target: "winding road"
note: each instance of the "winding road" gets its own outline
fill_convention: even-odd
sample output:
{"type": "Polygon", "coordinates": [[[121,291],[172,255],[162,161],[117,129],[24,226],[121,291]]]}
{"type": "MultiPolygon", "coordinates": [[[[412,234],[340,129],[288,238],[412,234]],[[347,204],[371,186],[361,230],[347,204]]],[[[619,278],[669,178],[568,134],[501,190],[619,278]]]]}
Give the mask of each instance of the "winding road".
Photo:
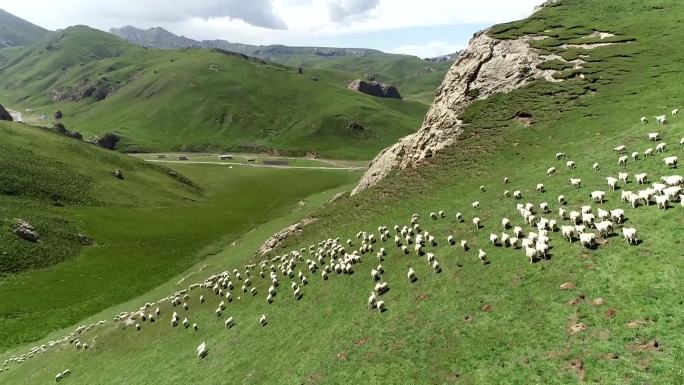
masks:
{"type": "Polygon", "coordinates": [[[264,168],[289,169],[301,169],[324,170],[341,170],[354,171],[365,170],[367,167],[334,167],[312,166],[296,166],[274,165],[269,165],[249,163],[227,162],[196,161],[184,161],[164,160],[146,159],[147,162],[162,163],[192,164],[222,165],[223,166],[240,166],[264,168]]]}

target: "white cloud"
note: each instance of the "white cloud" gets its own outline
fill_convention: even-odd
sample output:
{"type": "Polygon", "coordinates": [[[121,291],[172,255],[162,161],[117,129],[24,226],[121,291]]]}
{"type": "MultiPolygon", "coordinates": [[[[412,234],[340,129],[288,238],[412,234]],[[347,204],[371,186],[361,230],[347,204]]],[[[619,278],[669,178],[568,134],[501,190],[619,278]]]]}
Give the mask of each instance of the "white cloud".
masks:
{"type": "MultiPolygon", "coordinates": [[[[159,26],[195,39],[220,39],[251,44],[316,44],[317,40],[330,42],[342,37],[361,36],[369,32],[384,31],[401,34],[403,29],[415,27],[448,26],[469,24],[492,24],[527,17],[539,0],[293,0],[78,0],[0,0],[0,7],[32,22],[51,29],[56,29],[78,24],[85,24],[104,30],[129,24],[144,28],[159,26]]],[[[420,46],[429,46],[431,41],[461,42],[470,36],[430,36],[419,42],[411,38],[411,43],[420,46]]],[[[388,50],[395,47],[396,43],[384,44],[376,40],[373,47],[388,50]]],[[[414,52],[437,52],[436,48],[419,50],[415,47],[407,47],[414,52]]]]}
{"type": "Polygon", "coordinates": [[[328,7],[330,20],[334,22],[343,22],[353,18],[364,19],[368,17],[369,12],[377,8],[380,3],[380,0],[329,0],[328,7]]]}
{"type": "Polygon", "coordinates": [[[456,53],[466,47],[454,45],[441,41],[433,41],[423,45],[406,45],[395,48],[390,51],[392,53],[412,55],[422,58],[432,58],[444,55],[456,53]]]}

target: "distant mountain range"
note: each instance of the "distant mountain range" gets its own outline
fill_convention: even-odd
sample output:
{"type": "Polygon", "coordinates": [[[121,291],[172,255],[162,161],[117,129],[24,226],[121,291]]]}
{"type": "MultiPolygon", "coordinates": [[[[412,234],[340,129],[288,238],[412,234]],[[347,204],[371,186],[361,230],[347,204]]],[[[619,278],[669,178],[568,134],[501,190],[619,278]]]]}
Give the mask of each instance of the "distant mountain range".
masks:
{"type": "MultiPolygon", "coordinates": [[[[280,61],[283,57],[300,56],[306,56],[322,58],[358,57],[385,56],[407,56],[405,55],[395,55],[372,49],[352,48],[306,47],[293,47],[281,45],[275,45],[257,46],[230,42],[225,40],[204,40],[200,41],[176,35],[160,27],[152,28],[146,30],[131,26],[125,26],[121,28],[111,28],[110,33],[125,39],[135,44],[145,47],[163,49],[194,48],[208,48],[221,49],[269,60],[280,61]]],[[[425,60],[435,62],[444,62],[454,60],[457,54],[453,54],[425,60]]]]}
{"type": "Polygon", "coordinates": [[[21,46],[30,44],[45,36],[48,32],[47,30],[15,16],[0,9],[0,48],[16,46],[21,46]]]}

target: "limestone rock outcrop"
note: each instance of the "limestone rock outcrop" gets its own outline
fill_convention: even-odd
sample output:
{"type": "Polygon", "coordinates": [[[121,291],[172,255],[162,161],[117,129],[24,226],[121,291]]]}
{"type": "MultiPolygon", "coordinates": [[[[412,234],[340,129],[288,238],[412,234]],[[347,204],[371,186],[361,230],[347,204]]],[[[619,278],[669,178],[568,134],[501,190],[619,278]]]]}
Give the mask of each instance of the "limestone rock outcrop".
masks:
{"type": "Polygon", "coordinates": [[[459,117],[473,101],[487,98],[495,94],[506,93],[525,86],[537,79],[544,78],[549,81],[559,81],[552,77],[555,71],[538,69],[537,65],[549,59],[530,47],[530,42],[541,37],[527,36],[518,39],[500,40],[490,37],[486,31],[481,31],[474,36],[466,50],[462,52],[447,74],[421,127],[417,132],[402,139],[397,143],[381,152],[370,164],[369,168],[357,187],[353,190],[352,196],[376,184],[393,170],[414,167],[435,155],[445,148],[456,143],[458,135],[462,132],[463,124],[459,117]]]}

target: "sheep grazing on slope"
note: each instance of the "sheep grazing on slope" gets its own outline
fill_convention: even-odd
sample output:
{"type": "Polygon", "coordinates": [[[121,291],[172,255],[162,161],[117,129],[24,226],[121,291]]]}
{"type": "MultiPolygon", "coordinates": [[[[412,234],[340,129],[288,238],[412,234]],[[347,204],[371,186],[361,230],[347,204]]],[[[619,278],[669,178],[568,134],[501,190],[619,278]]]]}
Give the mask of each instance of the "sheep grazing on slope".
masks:
{"type": "Polygon", "coordinates": [[[567,161],[566,164],[566,168],[569,169],[575,169],[576,167],[576,165],[574,161],[567,161]]]}
{"type": "Polygon", "coordinates": [[[637,232],[635,228],[623,228],[622,230],[623,236],[628,243],[628,244],[633,245],[638,245],[637,232]]]}
{"type": "Polygon", "coordinates": [[[507,218],[503,218],[501,222],[502,226],[504,230],[509,228],[511,224],[510,220],[507,218]]]}
{"type": "Polygon", "coordinates": [[[565,205],[567,203],[566,198],[564,195],[559,195],[558,198],[558,203],[561,205],[565,205]]]}
{"type": "Polygon", "coordinates": [[[684,177],[683,177],[679,175],[675,175],[671,176],[665,176],[661,177],[661,181],[670,186],[678,186],[684,184],[684,177]]]}
{"type": "Polygon", "coordinates": [[[665,152],[666,147],[666,143],[661,143],[656,146],[656,152],[661,153],[665,152]]]}
{"type": "Polygon", "coordinates": [[[499,240],[498,235],[494,234],[490,234],[489,240],[492,245],[497,246],[499,244],[499,240]]]}
{"type": "Polygon", "coordinates": [[[473,218],[472,222],[476,227],[476,229],[480,229],[480,227],[481,221],[479,217],[474,217],[476,218],[473,218]]]}
{"type": "Polygon", "coordinates": [[[457,211],[456,218],[459,222],[463,222],[463,217],[462,213],[458,212],[457,211]]]}
{"type": "Polygon", "coordinates": [[[615,191],[617,187],[618,181],[616,178],[612,177],[606,177],[607,183],[612,190],[613,191],[615,191]]]}
{"type": "Polygon", "coordinates": [[[375,306],[377,299],[375,292],[371,292],[367,302],[368,302],[368,307],[369,309],[373,309],[375,306]]]}
{"type": "Polygon", "coordinates": [[[479,249],[478,257],[480,261],[484,264],[485,264],[487,260],[487,256],[486,252],[481,249],[479,249]]]}
{"type": "Polygon", "coordinates": [[[659,209],[666,210],[668,207],[668,196],[664,195],[659,195],[655,197],[656,202],[659,209]]]}
{"type": "Polygon", "coordinates": [[[539,204],[539,207],[542,213],[546,213],[545,214],[550,212],[549,205],[547,202],[543,202],[539,204]]]}
{"type": "Polygon", "coordinates": [[[234,326],[234,319],[233,317],[229,317],[224,323],[224,327],[227,328],[232,328],[230,327],[234,326]]]}
{"type": "Polygon", "coordinates": [[[378,301],[376,304],[376,306],[377,310],[381,313],[385,311],[386,310],[386,306],[384,302],[385,301],[378,301]]]}
{"type": "Polygon", "coordinates": [[[504,184],[506,184],[510,183],[510,179],[507,177],[505,177],[504,180],[504,184]]]}
{"type": "Polygon", "coordinates": [[[468,251],[469,247],[469,245],[467,241],[466,240],[462,240],[461,243],[461,247],[462,247],[464,251],[468,251]]]}
{"type": "Polygon", "coordinates": [[[593,201],[599,203],[603,203],[605,199],[605,192],[601,191],[594,191],[590,193],[590,195],[593,201]]]}
{"type": "Polygon", "coordinates": [[[572,242],[575,235],[575,227],[573,226],[562,226],[561,229],[561,233],[562,237],[566,239],[570,242],[572,242]]]}
{"type": "Polygon", "coordinates": [[[639,158],[639,152],[632,152],[631,156],[633,160],[633,161],[637,161],[639,158]]]}
{"type": "Polygon", "coordinates": [[[653,119],[656,120],[659,124],[664,125],[667,121],[667,119],[665,115],[661,115],[659,116],[653,116],[653,119]]]}
{"type": "Polygon", "coordinates": [[[653,155],[653,151],[655,151],[651,148],[649,148],[644,151],[644,156],[645,158],[649,156],[652,156],[653,155]]]}
{"type": "Polygon", "coordinates": [[[486,190],[485,186],[480,186],[479,190],[482,192],[485,192],[486,190]]]}
{"type": "Polygon", "coordinates": [[[626,151],[627,147],[625,145],[621,145],[614,148],[613,147],[613,151],[617,152],[618,153],[624,153],[626,151]]]}
{"type": "Polygon", "coordinates": [[[592,171],[597,172],[601,169],[600,168],[599,163],[594,163],[592,166],[592,171]]]}
{"type": "Polygon", "coordinates": [[[472,207],[475,209],[479,209],[480,207],[480,203],[477,201],[476,201],[472,203],[472,207]]]}
{"type": "Polygon", "coordinates": [[[678,157],[676,156],[672,156],[664,159],[665,164],[669,167],[667,168],[677,168],[678,161],[678,157]]]}
{"type": "Polygon", "coordinates": [[[266,325],[268,322],[266,317],[263,313],[259,319],[259,323],[262,327],[266,325]]]}
{"type": "Polygon", "coordinates": [[[603,221],[595,224],[597,230],[602,237],[606,238],[612,232],[613,228],[613,223],[610,221],[603,221]]]}
{"type": "Polygon", "coordinates": [[[684,146],[684,137],[680,139],[679,143],[680,147],[684,146]]]}
{"type": "Polygon", "coordinates": [[[555,167],[551,167],[549,168],[548,168],[546,173],[548,177],[549,176],[552,176],[556,174],[556,169],[555,167]]]}
{"type": "Polygon", "coordinates": [[[510,192],[509,190],[505,190],[503,195],[507,198],[511,196],[510,192]]]}
{"type": "Polygon", "coordinates": [[[514,190],[513,196],[514,198],[520,200],[518,199],[522,199],[522,195],[520,191],[516,190],[515,192],[514,190]]]}
{"type": "Polygon", "coordinates": [[[569,180],[570,186],[576,188],[580,188],[581,186],[581,179],[575,178],[570,178],[569,180]]]}
{"type": "Polygon", "coordinates": [[[417,279],[415,272],[410,266],[407,275],[409,282],[411,282],[411,283],[416,281],[417,279]]]}
{"type": "Polygon", "coordinates": [[[672,117],[674,117],[678,115],[679,111],[679,109],[673,109],[671,112],[672,117]]]}
{"type": "Polygon", "coordinates": [[[562,152],[558,152],[560,153],[557,153],[555,157],[556,157],[556,160],[560,160],[562,158],[566,157],[566,154],[562,152]]]}
{"type": "Polygon", "coordinates": [[[658,133],[649,133],[648,135],[648,139],[652,141],[656,141],[660,140],[660,137],[658,133]]]}
{"type": "Polygon", "coordinates": [[[646,173],[642,173],[640,174],[636,174],[635,177],[637,181],[638,184],[645,184],[646,182],[647,175],[646,173]]]}
{"type": "Polygon", "coordinates": [[[621,166],[626,166],[628,159],[628,157],[626,156],[620,156],[618,160],[618,165],[621,166]]]}
{"type": "Polygon", "coordinates": [[[628,178],[629,174],[627,173],[618,173],[618,179],[622,182],[626,184],[628,183],[628,178]]]}
{"type": "Polygon", "coordinates": [[[543,193],[545,190],[544,184],[540,184],[542,183],[538,184],[537,183],[536,190],[538,192],[543,193]]]}
{"type": "Polygon", "coordinates": [[[203,358],[208,354],[208,350],[205,342],[202,342],[197,348],[197,355],[198,359],[202,359],[203,358]]]}
{"type": "Polygon", "coordinates": [[[644,124],[648,123],[648,121],[646,117],[641,117],[640,120],[641,123],[644,124]]]}
{"type": "Polygon", "coordinates": [[[595,238],[596,238],[595,234],[591,233],[581,233],[580,235],[579,233],[580,241],[581,243],[584,248],[593,248],[595,245],[595,238]]]}

